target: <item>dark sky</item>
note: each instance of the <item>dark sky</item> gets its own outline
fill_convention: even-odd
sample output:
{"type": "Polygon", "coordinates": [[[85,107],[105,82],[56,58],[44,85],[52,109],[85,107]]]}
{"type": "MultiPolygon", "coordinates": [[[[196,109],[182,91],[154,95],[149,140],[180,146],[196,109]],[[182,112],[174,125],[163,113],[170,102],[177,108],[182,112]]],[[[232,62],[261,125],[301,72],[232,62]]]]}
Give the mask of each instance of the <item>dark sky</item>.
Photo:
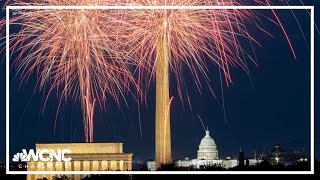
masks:
{"type": "MultiPolygon", "coordinates": [[[[196,158],[196,152],[199,144],[204,135],[204,131],[197,115],[199,114],[210,131],[218,146],[220,157],[237,155],[240,146],[250,156],[255,151],[260,153],[270,149],[274,144],[279,144],[285,148],[305,148],[308,153],[310,149],[310,53],[297,23],[290,11],[278,11],[280,17],[290,36],[297,55],[297,60],[294,59],[281,29],[268,21],[263,20],[266,29],[273,34],[274,38],[269,37],[256,30],[253,34],[264,47],[254,47],[259,67],[249,62],[251,73],[251,78],[240,69],[231,70],[234,84],[229,87],[223,86],[224,90],[226,121],[223,116],[223,109],[221,105],[221,93],[216,68],[212,67],[211,78],[213,87],[217,94],[218,98],[214,98],[205,87],[200,95],[192,82],[188,83],[188,90],[192,104],[192,112],[187,106],[183,107],[177,96],[177,91],[174,85],[176,81],[171,77],[171,87],[170,92],[174,99],[171,110],[172,154],[174,159],[187,157],[196,158]]],[[[53,94],[49,99],[48,104],[42,113],[44,97],[42,92],[34,91],[35,76],[31,77],[30,81],[19,89],[19,76],[15,78],[15,70],[12,69],[10,78],[11,82],[10,97],[10,155],[19,151],[23,148],[33,148],[35,143],[64,142],[84,142],[82,118],[79,102],[68,101],[63,104],[58,118],[56,133],[54,133],[53,123],[54,123],[58,99],[53,94]]],[[[148,104],[140,104],[140,114],[142,138],[140,134],[138,107],[131,97],[127,97],[129,108],[123,105],[121,109],[117,108],[113,102],[109,101],[107,110],[97,110],[95,114],[95,142],[113,142],[118,141],[124,143],[124,150],[133,152],[135,160],[154,159],[154,86],[148,90],[148,104]]],[[[0,96],[1,102],[0,106],[2,110],[0,116],[0,161],[5,161],[5,64],[4,59],[0,64],[0,96]]],[[[310,18],[307,11],[293,11],[299,21],[308,43],[310,38],[310,18]]],[[[317,144],[316,155],[319,159],[319,141],[320,133],[316,130],[317,144]]],[[[317,76],[319,53],[316,52],[316,77],[317,76]]],[[[316,51],[319,46],[319,35],[316,35],[316,51]]],[[[186,81],[191,78],[187,71],[184,76],[186,81]]],[[[320,125],[316,114],[316,127],[320,125]]],[[[316,78],[316,93],[319,88],[316,78]]],[[[320,10],[318,2],[316,12],[320,10]]],[[[320,109],[316,105],[316,112],[320,109]]]]}

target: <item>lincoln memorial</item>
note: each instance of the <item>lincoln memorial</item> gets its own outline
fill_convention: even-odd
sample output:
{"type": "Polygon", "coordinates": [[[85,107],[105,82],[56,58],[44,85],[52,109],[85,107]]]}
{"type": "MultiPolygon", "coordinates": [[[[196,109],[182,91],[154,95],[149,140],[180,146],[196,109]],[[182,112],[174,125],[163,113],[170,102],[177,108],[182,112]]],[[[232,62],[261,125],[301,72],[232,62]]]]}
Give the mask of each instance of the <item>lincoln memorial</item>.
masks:
{"type": "MultiPolygon", "coordinates": [[[[71,150],[71,152],[65,155],[73,159],[67,162],[59,161],[52,160],[54,161],[43,162],[39,161],[35,162],[27,162],[27,170],[30,171],[128,171],[132,170],[132,153],[123,153],[123,143],[62,143],[60,144],[36,144],[36,150],[44,149],[48,149],[56,151],[60,150],[67,149],[71,150]]],[[[27,175],[27,180],[33,180],[46,178],[50,180],[57,175],[33,174],[27,175]]],[[[68,175],[71,179],[75,179],[75,180],[83,178],[88,175],[77,174],[68,175]]]]}

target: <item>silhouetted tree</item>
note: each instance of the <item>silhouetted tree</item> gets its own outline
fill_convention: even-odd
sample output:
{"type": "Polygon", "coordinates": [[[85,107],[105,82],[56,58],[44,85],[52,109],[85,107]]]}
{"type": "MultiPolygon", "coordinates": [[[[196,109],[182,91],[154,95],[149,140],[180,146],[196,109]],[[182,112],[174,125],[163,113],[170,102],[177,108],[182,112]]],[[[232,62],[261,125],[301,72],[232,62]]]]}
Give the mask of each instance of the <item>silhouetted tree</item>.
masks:
{"type": "Polygon", "coordinates": [[[53,175],[53,180],[71,180],[71,178],[69,176],[65,175],[55,175],[54,177],[53,175]]]}
{"type": "Polygon", "coordinates": [[[132,180],[132,175],[115,175],[101,174],[97,174],[95,175],[91,175],[87,176],[81,180],[102,180],[106,179],[111,180],[132,180]]]}
{"type": "Polygon", "coordinates": [[[148,171],[148,168],[146,164],[144,163],[140,164],[139,164],[136,170],[141,171],[148,171]]]}
{"type": "Polygon", "coordinates": [[[201,167],[197,170],[210,171],[222,171],[227,170],[223,167],[221,166],[223,165],[211,164],[207,164],[209,165],[199,166],[201,167]]]}
{"type": "Polygon", "coordinates": [[[178,168],[176,164],[177,163],[171,162],[169,163],[161,164],[157,170],[158,171],[176,171],[178,168]]]}
{"type": "Polygon", "coordinates": [[[265,160],[263,161],[257,165],[258,170],[267,171],[281,171],[285,169],[285,165],[281,163],[276,164],[274,165],[270,164],[267,160],[265,160]]]}
{"type": "Polygon", "coordinates": [[[47,180],[47,178],[45,177],[43,178],[38,178],[35,180],[47,180]]]}
{"type": "Polygon", "coordinates": [[[305,162],[298,162],[298,163],[287,166],[286,165],[286,170],[291,171],[310,171],[311,169],[310,165],[311,165],[309,161],[305,162]]]}

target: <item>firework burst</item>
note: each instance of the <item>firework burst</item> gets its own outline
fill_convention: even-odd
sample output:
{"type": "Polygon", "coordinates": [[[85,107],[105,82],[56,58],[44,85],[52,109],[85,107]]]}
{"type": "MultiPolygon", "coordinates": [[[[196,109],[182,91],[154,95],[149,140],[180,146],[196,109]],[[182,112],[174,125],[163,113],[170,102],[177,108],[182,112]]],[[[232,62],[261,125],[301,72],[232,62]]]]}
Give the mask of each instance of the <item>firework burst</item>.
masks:
{"type": "MultiPolygon", "coordinates": [[[[249,42],[253,49],[253,44],[259,44],[247,29],[247,25],[249,24],[268,34],[269,33],[259,26],[259,18],[255,13],[249,10],[225,9],[169,9],[158,9],[139,9],[137,10],[129,9],[122,12],[121,21],[126,28],[121,29],[121,34],[125,34],[124,39],[125,43],[120,43],[128,54],[139,62],[140,70],[138,73],[138,83],[142,86],[145,82],[146,77],[154,77],[156,84],[156,158],[156,166],[171,161],[171,147],[170,114],[167,110],[171,103],[169,95],[169,75],[171,71],[174,75],[177,82],[178,93],[181,101],[184,99],[182,89],[186,84],[182,77],[183,67],[187,67],[190,72],[198,90],[201,91],[203,84],[200,77],[202,75],[211,92],[213,93],[209,80],[209,63],[218,67],[221,78],[226,82],[227,86],[232,83],[230,69],[239,67],[250,73],[245,59],[249,59],[255,63],[254,59],[242,46],[243,41],[249,42]]],[[[141,6],[236,6],[244,5],[242,1],[228,0],[216,0],[212,1],[200,0],[160,0],[156,1],[142,0],[128,0],[122,5],[141,6]]],[[[287,39],[294,56],[295,56],[291,43],[276,13],[272,11],[275,18],[274,22],[281,27],[287,39]]],[[[270,5],[269,0],[258,0],[254,2],[261,5],[270,5]]],[[[189,98],[187,94],[187,99],[191,108],[189,98]]]]}
{"type": "MultiPolygon", "coordinates": [[[[147,9],[129,10],[131,9],[122,11],[121,21],[126,28],[121,29],[125,35],[122,45],[128,54],[139,62],[142,68],[139,82],[146,78],[145,73],[146,73],[156,78],[157,52],[162,45],[167,53],[168,64],[177,81],[179,95],[181,100],[183,99],[182,87],[184,86],[182,71],[183,66],[187,67],[192,74],[193,79],[199,91],[202,89],[203,83],[200,79],[201,74],[209,83],[209,74],[208,64],[212,64],[217,65],[224,75],[225,82],[229,85],[232,83],[231,68],[239,67],[250,73],[245,60],[246,58],[255,63],[255,58],[251,53],[247,52],[242,48],[244,43],[253,45],[255,44],[260,46],[259,42],[250,33],[247,28],[249,26],[254,27],[266,34],[272,35],[261,26],[259,17],[251,10],[223,9],[204,9],[200,10],[180,9],[147,9]]],[[[124,3],[118,2],[119,5],[143,6],[237,6],[246,5],[242,2],[233,0],[216,0],[212,1],[198,0],[160,0],[156,1],[140,0],[129,0],[124,3]]],[[[275,18],[272,21],[282,28],[295,58],[295,54],[289,38],[280,20],[275,12],[271,10],[275,18]]],[[[270,5],[269,0],[256,0],[255,3],[259,5],[270,5]]]]}
{"type": "MultiPolygon", "coordinates": [[[[51,93],[55,90],[62,89],[57,115],[62,100],[68,98],[79,99],[82,105],[84,121],[84,129],[87,142],[93,142],[93,128],[94,110],[98,103],[103,108],[107,97],[112,97],[119,105],[119,95],[124,97],[124,93],[130,92],[128,87],[135,84],[131,73],[128,66],[134,62],[129,62],[128,58],[124,58],[118,50],[117,38],[118,38],[117,12],[108,10],[67,10],[19,10],[18,15],[10,17],[10,25],[20,27],[18,32],[10,35],[10,51],[16,54],[13,64],[17,69],[18,73],[22,74],[22,79],[27,80],[32,73],[37,73],[38,82],[37,87],[41,89],[49,87],[46,97],[46,101],[51,93]]],[[[50,0],[42,0],[25,3],[18,1],[11,5],[48,5],[53,6],[62,5],[66,6],[73,5],[86,6],[90,5],[95,6],[104,5],[112,2],[88,0],[83,1],[69,0],[64,1],[50,0]]]]}
{"type": "MultiPolygon", "coordinates": [[[[160,9],[94,10],[39,10],[33,11],[28,15],[11,18],[10,23],[22,26],[21,30],[13,36],[11,50],[19,50],[20,54],[15,61],[18,71],[22,73],[25,80],[36,70],[39,74],[38,86],[41,88],[50,83],[49,92],[63,87],[62,97],[70,97],[80,98],[84,112],[85,133],[87,142],[93,140],[93,112],[98,100],[102,106],[108,94],[117,101],[123,91],[129,91],[130,84],[134,81],[132,73],[137,74],[137,84],[133,83],[139,91],[146,78],[155,76],[156,84],[156,163],[165,163],[171,160],[170,123],[169,72],[173,73],[176,78],[179,95],[183,100],[182,89],[185,85],[182,76],[182,66],[188,67],[199,92],[202,88],[201,75],[206,79],[206,83],[212,92],[209,82],[209,63],[218,67],[220,74],[228,85],[232,83],[230,68],[240,67],[249,72],[245,59],[249,59],[254,63],[254,57],[244,50],[241,43],[244,39],[251,44],[259,44],[247,30],[247,24],[251,24],[263,32],[269,33],[259,26],[259,19],[251,10],[205,9],[201,10],[179,9],[160,9]],[[128,64],[137,66],[137,71],[128,70],[128,64]]],[[[12,5],[38,5],[69,6],[75,5],[82,6],[101,6],[105,5],[136,6],[233,6],[244,5],[243,1],[227,0],[153,0],[86,0],[82,1],[72,0],[39,0],[31,2],[17,2],[12,5]]],[[[287,39],[294,56],[295,54],[289,38],[282,25],[276,13],[272,11],[276,24],[281,27],[287,39]]],[[[253,0],[257,5],[270,5],[269,0],[253,0]]]]}

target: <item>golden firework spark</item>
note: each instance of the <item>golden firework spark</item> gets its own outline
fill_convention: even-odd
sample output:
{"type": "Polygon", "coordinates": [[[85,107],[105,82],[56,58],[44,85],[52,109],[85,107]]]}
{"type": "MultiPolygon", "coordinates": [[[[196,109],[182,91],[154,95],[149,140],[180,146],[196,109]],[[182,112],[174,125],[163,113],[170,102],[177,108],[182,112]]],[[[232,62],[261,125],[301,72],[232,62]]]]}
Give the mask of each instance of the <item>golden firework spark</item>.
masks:
{"type": "MultiPolygon", "coordinates": [[[[157,9],[129,9],[122,12],[121,22],[125,28],[121,29],[124,38],[121,44],[127,51],[139,64],[141,68],[138,72],[138,81],[141,88],[147,76],[154,77],[156,84],[156,154],[156,167],[163,163],[167,163],[171,161],[171,148],[170,113],[167,112],[170,105],[169,88],[169,75],[171,71],[174,74],[177,84],[178,93],[182,102],[183,98],[182,88],[186,85],[183,78],[183,67],[187,67],[190,72],[198,90],[201,91],[203,84],[201,80],[201,74],[205,79],[205,81],[212,93],[209,80],[209,64],[217,65],[220,72],[224,77],[228,86],[232,81],[230,68],[240,67],[249,73],[246,61],[248,59],[255,63],[249,52],[247,53],[240,42],[245,41],[253,46],[253,44],[259,44],[249,32],[246,25],[250,24],[266,33],[269,33],[259,26],[259,20],[255,13],[249,10],[225,9],[182,9],[159,8],[157,9]]],[[[156,0],[152,1],[148,0],[129,0],[120,5],[143,6],[236,6],[244,5],[243,1],[227,0],[156,0]]],[[[275,22],[281,27],[295,56],[291,43],[276,13],[272,11],[275,18],[275,22]]],[[[269,0],[258,0],[254,2],[261,5],[270,5],[269,0]]],[[[188,95],[186,96],[191,107],[188,95]]]]}
{"type": "MultiPolygon", "coordinates": [[[[17,69],[18,73],[22,74],[22,79],[27,80],[32,73],[37,73],[38,81],[37,86],[41,89],[49,87],[46,101],[50,94],[55,90],[62,89],[62,95],[60,99],[58,110],[63,99],[71,97],[75,99],[80,99],[83,111],[85,133],[87,142],[93,142],[93,120],[95,106],[99,103],[104,108],[107,97],[112,97],[119,105],[119,95],[124,97],[124,93],[129,92],[129,85],[135,85],[134,80],[129,68],[134,62],[129,62],[130,58],[124,58],[118,50],[118,25],[117,20],[119,15],[116,11],[106,10],[90,10],[86,9],[74,10],[66,9],[54,10],[50,10],[19,10],[18,15],[10,17],[10,25],[20,27],[19,31],[10,35],[10,51],[16,53],[16,57],[13,63],[17,69]]],[[[77,5],[82,6],[99,6],[112,3],[111,1],[103,0],[104,1],[88,0],[81,1],[75,0],[40,0],[31,2],[17,1],[10,5],[25,5],[42,6],[40,5],[61,6],[77,5]]]]}
{"type": "MultiPolygon", "coordinates": [[[[123,91],[129,91],[129,87],[132,81],[139,93],[147,76],[155,78],[157,84],[156,93],[156,163],[165,163],[171,160],[170,124],[169,71],[173,73],[176,78],[179,95],[181,100],[183,99],[182,88],[185,84],[182,77],[183,66],[188,68],[199,91],[203,87],[200,75],[206,79],[206,83],[212,92],[209,83],[209,64],[217,65],[228,86],[232,81],[230,68],[240,67],[248,72],[248,68],[245,59],[249,59],[254,63],[254,58],[243,48],[241,43],[245,40],[251,44],[259,44],[247,30],[247,23],[256,27],[266,33],[269,33],[259,26],[259,19],[251,10],[205,9],[201,10],[179,9],[160,9],[94,10],[36,10],[29,14],[11,18],[10,23],[22,26],[21,30],[13,36],[11,50],[19,50],[20,54],[14,63],[25,80],[35,71],[39,73],[38,87],[42,88],[48,83],[50,87],[49,92],[62,87],[63,91],[63,97],[70,97],[80,98],[84,112],[86,139],[92,142],[93,132],[93,111],[96,105],[96,101],[103,103],[108,95],[113,97],[117,102],[123,91]],[[137,65],[138,71],[130,71],[128,65],[137,65]],[[134,83],[133,73],[137,74],[138,84],[134,83]]],[[[127,6],[233,6],[244,5],[243,1],[229,0],[100,0],[86,0],[82,1],[72,0],[37,0],[32,2],[15,1],[12,5],[95,6],[108,6],[112,5],[127,6]]],[[[277,14],[272,10],[275,21],[284,32],[294,56],[293,48],[277,14]]],[[[257,5],[270,5],[270,0],[253,0],[257,5]]]]}

